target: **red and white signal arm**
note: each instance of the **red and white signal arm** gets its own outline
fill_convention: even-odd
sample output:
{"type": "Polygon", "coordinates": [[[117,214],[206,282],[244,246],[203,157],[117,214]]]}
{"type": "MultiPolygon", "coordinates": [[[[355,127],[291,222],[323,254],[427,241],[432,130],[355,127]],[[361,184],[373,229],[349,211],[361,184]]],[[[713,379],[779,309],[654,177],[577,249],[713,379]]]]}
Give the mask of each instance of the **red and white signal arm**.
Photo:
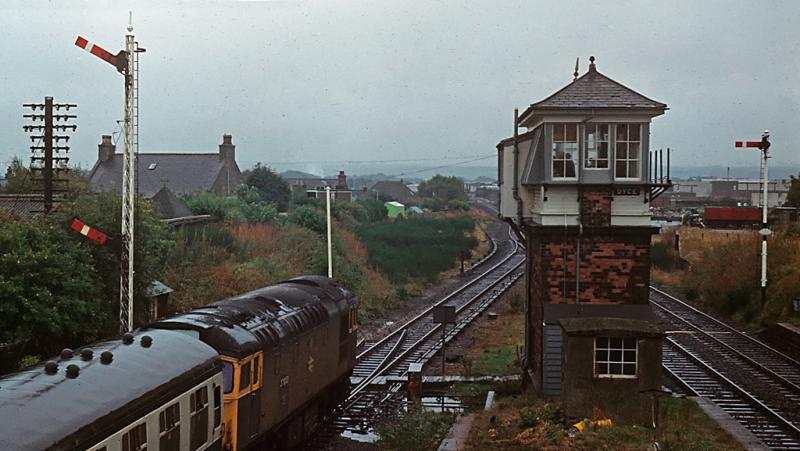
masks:
{"type": "Polygon", "coordinates": [[[761,141],[735,141],[735,147],[738,148],[743,148],[741,147],[750,148],[760,148],[760,147],[762,143],[761,141]]]}
{"type": "Polygon", "coordinates": [[[73,219],[71,226],[73,230],[102,245],[108,240],[108,236],[104,233],[98,230],[91,227],[77,219],[73,219]]]}

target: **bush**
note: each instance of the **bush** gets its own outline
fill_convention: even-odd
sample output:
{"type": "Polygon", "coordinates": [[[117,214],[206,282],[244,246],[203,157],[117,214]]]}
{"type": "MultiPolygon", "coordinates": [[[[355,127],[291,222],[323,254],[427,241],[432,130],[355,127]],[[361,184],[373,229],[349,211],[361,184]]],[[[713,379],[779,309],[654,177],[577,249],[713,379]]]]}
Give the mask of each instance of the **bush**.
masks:
{"type": "Polygon", "coordinates": [[[672,270],[674,266],[674,256],[670,251],[670,247],[665,242],[654,242],[651,246],[651,265],[663,270],[672,270]]]}
{"type": "Polygon", "coordinates": [[[429,281],[433,281],[439,273],[453,267],[462,252],[472,250],[477,244],[477,240],[467,234],[474,229],[474,221],[469,215],[452,218],[415,219],[403,221],[385,222],[361,225],[357,230],[358,236],[367,247],[370,263],[389,275],[394,281],[403,281],[410,277],[422,277],[429,281]]]}
{"type": "Polygon", "coordinates": [[[213,215],[233,224],[241,224],[245,222],[256,224],[272,222],[277,218],[277,207],[273,204],[259,201],[260,196],[255,188],[242,185],[237,190],[237,197],[227,197],[216,193],[208,192],[199,193],[185,198],[186,203],[193,213],[213,215]]]}
{"type": "Polygon", "coordinates": [[[327,229],[327,221],[324,214],[311,206],[301,206],[294,209],[289,213],[288,218],[290,222],[318,233],[326,233],[327,229]]]}
{"type": "Polygon", "coordinates": [[[0,324],[0,343],[9,343],[21,340],[36,340],[36,351],[44,354],[49,353],[65,343],[78,343],[101,336],[113,326],[111,307],[108,303],[111,298],[104,295],[102,281],[90,252],[77,242],[69,239],[65,230],[57,226],[39,222],[30,223],[0,222],[0,324]]]}

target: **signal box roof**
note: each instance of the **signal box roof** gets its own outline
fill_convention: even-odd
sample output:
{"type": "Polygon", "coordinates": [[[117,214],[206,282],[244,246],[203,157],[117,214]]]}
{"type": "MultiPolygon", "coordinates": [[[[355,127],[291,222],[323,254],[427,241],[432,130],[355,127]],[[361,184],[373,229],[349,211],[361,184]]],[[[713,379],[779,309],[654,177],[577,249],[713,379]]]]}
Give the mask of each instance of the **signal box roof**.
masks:
{"type": "Polygon", "coordinates": [[[638,111],[647,112],[651,115],[661,115],[667,108],[666,104],[648,98],[597,71],[593,56],[589,68],[586,73],[550,96],[538,102],[532,104],[520,115],[520,125],[526,126],[532,123],[532,117],[538,113],[568,110],[602,109],[607,110],[638,111]]]}

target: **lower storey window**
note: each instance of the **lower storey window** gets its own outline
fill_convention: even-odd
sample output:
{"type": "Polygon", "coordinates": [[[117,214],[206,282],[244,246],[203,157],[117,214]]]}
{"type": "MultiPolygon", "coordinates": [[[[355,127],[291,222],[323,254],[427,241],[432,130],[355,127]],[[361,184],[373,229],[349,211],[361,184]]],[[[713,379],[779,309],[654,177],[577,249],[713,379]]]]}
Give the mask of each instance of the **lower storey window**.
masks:
{"type": "Polygon", "coordinates": [[[595,377],[606,378],[633,378],[637,377],[638,350],[638,340],[634,338],[610,337],[596,337],[594,349],[594,371],[595,377]]]}

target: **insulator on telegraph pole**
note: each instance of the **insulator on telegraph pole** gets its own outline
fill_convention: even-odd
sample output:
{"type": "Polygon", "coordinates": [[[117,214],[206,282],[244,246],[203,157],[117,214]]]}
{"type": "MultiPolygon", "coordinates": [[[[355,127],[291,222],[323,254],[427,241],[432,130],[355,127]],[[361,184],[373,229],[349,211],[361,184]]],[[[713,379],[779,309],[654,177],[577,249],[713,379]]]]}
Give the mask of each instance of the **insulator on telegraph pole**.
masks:
{"type": "Polygon", "coordinates": [[[54,114],[54,110],[59,111],[62,107],[67,111],[78,106],[70,103],[61,104],[53,102],[53,97],[47,96],[42,104],[29,103],[22,106],[31,109],[32,113],[23,115],[24,118],[29,119],[35,122],[40,121],[40,124],[23,125],[23,130],[27,133],[32,133],[29,137],[34,145],[30,146],[31,154],[31,164],[29,168],[34,179],[42,181],[43,202],[44,212],[48,213],[52,210],[54,192],[64,191],[55,187],[55,183],[67,180],[57,177],[59,173],[67,171],[69,158],[67,154],[71,147],[59,144],[62,140],[68,143],[70,135],[58,134],[68,131],[76,131],[77,125],[73,124],[66,124],[66,122],[77,117],[73,114],[54,114]],[[56,124],[56,122],[64,122],[64,124],[56,124]],[[42,112],[36,115],[37,110],[42,112]]]}

